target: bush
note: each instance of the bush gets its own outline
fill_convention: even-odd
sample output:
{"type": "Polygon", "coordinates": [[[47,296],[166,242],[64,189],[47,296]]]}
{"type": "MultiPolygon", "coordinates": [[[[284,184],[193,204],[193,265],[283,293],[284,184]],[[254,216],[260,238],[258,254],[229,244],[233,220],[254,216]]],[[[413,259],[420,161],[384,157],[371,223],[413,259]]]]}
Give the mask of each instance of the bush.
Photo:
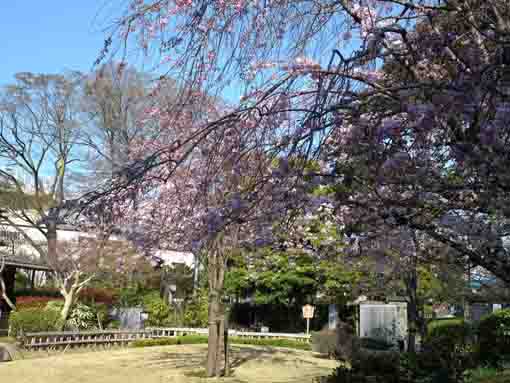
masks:
{"type": "Polygon", "coordinates": [[[9,335],[13,337],[20,335],[20,333],[57,331],[60,327],[61,321],[60,316],[60,312],[53,310],[35,308],[26,309],[12,312],[9,319],[9,335]]]}
{"type": "Polygon", "coordinates": [[[166,338],[156,339],[146,339],[136,340],[131,343],[131,346],[136,348],[141,347],[165,346],[170,345],[193,344],[207,344],[208,340],[208,336],[196,335],[185,335],[187,336],[182,336],[166,338]]]}
{"type": "Polygon", "coordinates": [[[383,351],[393,349],[394,345],[382,339],[378,338],[373,338],[365,337],[359,339],[360,345],[360,347],[366,348],[366,349],[383,351]]]}
{"type": "Polygon", "coordinates": [[[337,338],[336,331],[327,329],[323,329],[322,331],[312,333],[311,341],[312,345],[311,347],[313,351],[332,357],[337,355],[337,338]]]}
{"type": "Polygon", "coordinates": [[[108,322],[106,326],[106,329],[120,329],[121,327],[121,322],[118,320],[112,320],[108,322]]]}
{"type": "Polygon", "coordinates": [[[184,313],[184,326],[204,328],[208,326],[208,293],[207,289],[200,289],[190,302],[186,305],[184,313]]]}
{"type": "Polygon", "coordinates": [[[54,301],[56,297],[50,296],[18,296],[16,299],[16,306],[17,310],[24,310],[30,308],[37,308],[41,309],[45,308],[49,301],[54,301]]]}
{"type": "Polygon", "coordinates": [[[427,335],[434,336],[443,332],[447,332],[449,328],[452,328],[456,326],[462,327],[464,324],[464,318],[449,318],[447,319],[437,319],[430,322],[427,327],[427,335]]]}
{"type": "Polygon", "coordinates": [[[452,380],[460,379],[466,370],[472,368],[476,365],[475,350],[475,346],[473,340],[473,331],[472,327],[461,319],[450,319],[432,322],[428,327],[428,333],[424,341],[424,350],[421,363],[423,369],[436,372],[438,374],[447,375],[452,380]]]}
{"type": "Polygon", "coordinates": [[[357,351],[353,356],[351,364],[353,370],[367,376],[375,376],[384,377],[385,382],[397,381],[399,374],[399,353],[395,351],[385,351],[364,349],[362,348],[357,351]]]}
{"type": "Polygon", "coordinates": [[[324,383],[366,383],[365,377],[361,374],[357,373],[351,368],[346,367],[345,365],[341,365],[334,370],[333,374],[325,378],[324,383]]]}
{"type": "Polygon", "coordinates": [[[119,294],[114,290],[109,289],[91,288],[84,288],[79,294],[79,300],[84,303],[88,305],[92,305],[97,303],[101,303],[106,305],[111,306],[118,302],[119,298],[119,294]]]}
{"type": "Polygon", "coordinates": [[[287,339],[255,339],[236,337],[229,337],[229,343],[236,344],[255,345],[259,346],[278,347],[289,348],[303,350],[311,350],[312,348],[311,344],[309,343],[287,339]]]}
{"type": "Polygon", "coordinates": [[[478,328],[480,357],[482,361],[494,367],[499,366],[505,362],[510,361],[510,309],[506,309],[497,311],[483,318],[480,323],[478,328]]]}
{"type": "Polygon", "coordinates": [[[428,359],[431,355],[428,353],[401,353],[399,360],[399,383],[450,383],[451,381],[448,369],[432,367],[428,359]]]}
{"type": "Polygon", "coordinates": [[[166,303],[159,295],[159,292],[153,292],[148,294],[143,297],[143,305],[145,309],[149,315],[148,319],[146,323],[149,326],[163,326],[169,322],[169,318],[172,311],[170,307],[166,303]]]}
{"type": "Polygon", "coordinates": [[[425,345],[432,347],[437,351],[443,353],[455,353],[457,349],[461,348],[471,343],[473,336],[473,330],[471,326],[462,319],[447,319],[449,320],[432,321],[428,327],[428,333],[425,339],[425,345]]]}
{"type": "Polygon", "coordinates": [[[101,328],[107,328],[110,322],[110,318],[107,304],[103,303],[98,303],[94,304],[89,305],[92,309],[96,317],[96,319],[101,328]]]}
{"type": "MultiPolygon", "coordinates": [[[[73,305],[73,306],[69,314],[67,321],[64,326],[66,330],[89,330],[97,328],[97,320],[96,311],[91,307],[81,303],[77,303],[73,305]]],[[[60,315],[63,308],[64,302],[62,301],[49,301],[46,307],[46,310],[53,311],[60,315]]]]}
{"type": "Polygon", "coordinates": [[[89,330],[97,328],[97,319],[95,311],[90,307],[86,305],[81,303],[76,303],[73,307],[70,314],[66,324],[66,327],[73,330],[89,330]]]}
{"type": "Polygon", "coordinates": [[[121,289],[119,294],[118,303],[120,307],[137,307],[143,305],[143,297],[149,292],[138,285],[133,286],[121,289]]]}

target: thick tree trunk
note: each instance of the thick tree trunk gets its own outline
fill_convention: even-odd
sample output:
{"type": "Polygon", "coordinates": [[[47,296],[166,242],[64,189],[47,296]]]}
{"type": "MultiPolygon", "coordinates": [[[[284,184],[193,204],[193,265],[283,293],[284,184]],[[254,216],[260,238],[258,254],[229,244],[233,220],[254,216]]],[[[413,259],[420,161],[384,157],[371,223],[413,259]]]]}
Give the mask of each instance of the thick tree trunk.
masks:
{"type": "Polygon", "coordinates": [[[211,292],[209,295],[209,324],[208,345],[207,364],[206,368],[208,377],[218,376],[218,367],[217,363],[218,355],[218,345],[220,336],[219,331],[219,318],[220,314],[219,305],[218,299],[216,298],[217,294],[211,292]]]}
{"type": "Polygon", "coordinates": [[[408,303],[408,315],[409,329],[408,340],[407,351],[411,353],[416,353],[416,335],[418,328],[417,311],[417,307],[416,303],[412,298],[408,303]]]}
{"type": "Polygon", "coordinates": [[[208,256],[208,271],[209,293],[209,326],[208,349],[206,371],[207,377],[220,376],[222,372],[224,362],[223,347],[223,337],[225,318],[225,312],[222,300],[224,280],[224,276],[226,265],[223,254],[217,245],[211,250],[208,256]]]}
{"type": "Polygon", "coordinates": [[[51,265],[52,262],[57,262],[57,228],[56,221],[55,217],[51,216],[47,224],[47,247],[48,245],[47,254],[48,259],[51,265]]]}
{"type": "Polygon", "coordinates": [[[414,247],[414,253],[411,258],[410,267],[408,271],[408,275],[404,278],[408,297],[407,313],[408,315],[408,325],[409,329],[407,351],[411,353],[416,353],[416,335],[421,327],[421,323],[419,309],[418,295],[417,291],[418,287],[418,275],[417,271],[418,265],[418,244],[416,236],[412,231],[412,235],[414,247]]]}

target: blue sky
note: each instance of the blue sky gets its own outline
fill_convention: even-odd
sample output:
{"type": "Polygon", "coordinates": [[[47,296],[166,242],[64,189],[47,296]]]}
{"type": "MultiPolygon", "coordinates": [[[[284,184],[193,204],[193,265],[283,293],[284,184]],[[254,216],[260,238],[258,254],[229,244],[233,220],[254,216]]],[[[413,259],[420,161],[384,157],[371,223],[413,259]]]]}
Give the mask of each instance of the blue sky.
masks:
{"type": "Polygon", "coordinates": [[[72,69],[86,71],[90,70],[102,47],[106,34],[101,30],[117,15],[122,11],[122,2],[117,0],[0,0],[0,36],[2,36],[0,44],[0,85],[12,81],[14,73],[25,71],[40,73],[57,73],[67,69],[72,69]]]}

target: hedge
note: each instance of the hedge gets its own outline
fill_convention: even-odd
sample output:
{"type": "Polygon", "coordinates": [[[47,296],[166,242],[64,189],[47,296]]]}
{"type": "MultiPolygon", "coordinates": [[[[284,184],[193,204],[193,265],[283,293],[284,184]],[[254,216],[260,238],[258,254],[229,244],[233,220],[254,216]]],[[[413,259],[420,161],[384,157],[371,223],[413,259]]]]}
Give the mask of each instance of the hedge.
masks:
{"type": "Polygon", "coordinates": [[[131,343],[131,346],[136,348],[141,347],[165,346],[170,345],[193,344],[207,344],[208,340],[208,336],[196,335],[188,335],[186,336],[181,336],[165,338],[153,339],[146,339],[136,340],[131,343]]]}
{"type": "Polygon", "coordinates": [[[472,341],[473,331],[469,323],[466,322],[462,319],[450,319],[431,322],[428,327],[428,333],[425,339],[425,345],[430,346],[437,352],[449,354],[457,352],[461,348],[473,342],[472,341]]]}
{"type": "Polygon", "coordinates": [[[253,345],[262,346],[279,347],[290,348],[309,351],[312,349],[310,343],[298,341],[287,339],[255,339],[235,337],[231,337],[229,340],[232,344],[238,344],[253,345]]]}
{"type": "Polygon", "coordinates": [[[61,322],[59,311],[36,308],[30,308],[19,311],[12,312],[9,318],[9,336],[14,337],[18,336],[21,331],[25,333],[32,332],[45,332],[59,330],[61,322]]]}
{"type": "Polygon", "coordinates": [[[457,326],[461,326],[465,323],[463,318],[449,318],[447,319],[437,319],[430,322],[427,327],[427,331],[428,335],[433,337],[436,336],[444,331],[449,331],[445,329],[452,326],[456,327],[457,326]]]}
{"type": "Polygon", "coordinates": [[[480,323],[478,328],[479,342],[480,359],[488,364],[492,366],[498,366],[502,363],[510,360],[510,309],[506,309],[504,310],[499,310],[483,318],[480,323]]]}
{"type": "MultiPolygon", "coordinates": [[[[207,344],[208,340],[208,336],[198,335],[189,335],[185,336],[182,336],[166,338],[136,340],[132,342],[131,347],[144,347],[189,344],[207,344]]],[[[308,343],[285,339],[255,339],[235,337],[229,337],[229,343],[234,344],[254,345],[261,346],[280,347],[304,350],[311,350],[311,345],[308,343]]]]}
{"type": "Polygon", "coordinates": [[[20,311],[32,308],[37,308],[41,309],[45,308],[48,302],[58,300],[63,300],[62,296],[56,298],[52,296],[18,296],[16,299],[16,308],[20,311]]]}
{"type": "Polygon", "coordinates": [[[435,378],[439,381],[444,377],[448,377],[454,380],[461,379],[465,371],[476,367],[477,361],[476,345],[474,342],[474,331],[470,324],[461,319],[450,319],[434,321],[428,326],[428,334],[424,340],[423,349],[420,360],[420,366],[423,370],[435,373],[435,378]]]}

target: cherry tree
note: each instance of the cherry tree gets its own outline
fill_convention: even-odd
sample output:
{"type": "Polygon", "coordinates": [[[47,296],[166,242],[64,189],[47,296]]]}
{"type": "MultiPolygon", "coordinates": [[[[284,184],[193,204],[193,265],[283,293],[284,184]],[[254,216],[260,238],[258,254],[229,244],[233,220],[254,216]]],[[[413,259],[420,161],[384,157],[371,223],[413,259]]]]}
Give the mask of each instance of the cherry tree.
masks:
{"type": "MultiPolygon", "coordinates": [[[[166,132],[152,142],[142,144],[141,156],[115,178],[114,184],[94,196],[150,190],[151,182],[163,180],[158,190],[170,189],[169,198],[156,213],[167,216],[179,230],[168,232],[169,239],[178,243],[191,237],[199,246],[241,229],[248,221],[256,228],[267,227],[268,211],[280,220],[307,200],[304,184],[319,183],[331,189],[338,217],[348,232],[359,233],[382,224],[386,227],[419,233],[450,247],[457,253],[509,283],[510,265],[503,242],[507,232],[508,179],[505,170],[508,166],[508,90],[510,51],[508,45],[510,4],[503,0],[459,0],[245,1],[190,1],[132,0],[106,42],[101,57],[113,52],[127,60],[134,45],[163,73],[162,79],[174,78],[179,84],[179,102],[163,108],[156,100],[161,84],[155,83],[153,107],[146,109],[146,120],[155,120],[166,127],[166,132]],[[226,175],[241,167],[249,187],[236,188],[226,175]],[[294,164],[317,160],[321,167],[311,172],[294,164]],[[193,174],[194,183],[182,184],[183,174],[193,174]],[[232,131],[237,141],[235,152],[230,144],[232,131]],[[184,230],[186,223],[196,230],[184,230]],[[234,213],[242,205],[242,214],[234,213]]],[[[158,191],[153,198],[163,200],[158,191]]]]}

